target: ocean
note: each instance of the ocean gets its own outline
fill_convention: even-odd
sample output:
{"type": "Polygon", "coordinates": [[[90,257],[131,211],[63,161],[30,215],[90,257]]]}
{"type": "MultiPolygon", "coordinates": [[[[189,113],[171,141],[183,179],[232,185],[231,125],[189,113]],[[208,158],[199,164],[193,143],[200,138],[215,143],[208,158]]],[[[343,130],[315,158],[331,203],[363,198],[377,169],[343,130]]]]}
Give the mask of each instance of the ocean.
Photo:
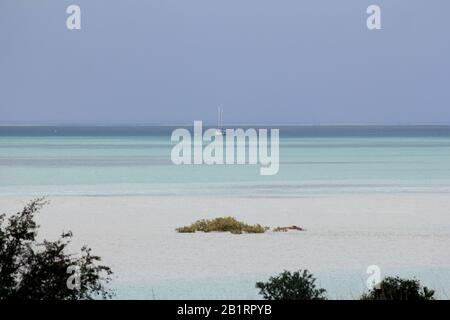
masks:
{"type": "Polygon", "coordinates": [[[450,192],[450,126],[280,126],[280,168],[278,174],[271,176],[260,176],[259,165],[186,165],[176,166],[171,162],[170,153],[174,144],[170,140],[171,131],[176,128],[167,126],[137,127],[0,127],[0,195],[201,195],[227,195],[251,197],[293,197],[305,195],[335,193],[450,192]]]}
{"type": "Polygon", "coordinates": [[[260,298],[254,284],[286,270],[309,269],[318,279],[318,285],[326,287],[330,299],[356,299],[366,290],[367,268],[372,265],[379,266],[383,276],[416,277],[436,291],[436,298],[448,299],[450,284],[450,197],[450,126],[280,126],[280,167],[277,175],[260,176],[259,165],[174,165],[170,158],[172,146],[170,139],[174,127],[18,127],[0,127],[0,212],[16,212],[34,196],[47,196],[51,202],[37,217],[42,237],[55,240],[62,230],[73,230],[73,245],[78,248],[87,243],[114,270],[114,278],[111,285],[121,299],[249,299],[260,298]],[[178,234],[174,229],[200,219],[231,215],[242,221],[274,227],[294,224],[306,228],[305,232],[250,234],[178,234]]]}

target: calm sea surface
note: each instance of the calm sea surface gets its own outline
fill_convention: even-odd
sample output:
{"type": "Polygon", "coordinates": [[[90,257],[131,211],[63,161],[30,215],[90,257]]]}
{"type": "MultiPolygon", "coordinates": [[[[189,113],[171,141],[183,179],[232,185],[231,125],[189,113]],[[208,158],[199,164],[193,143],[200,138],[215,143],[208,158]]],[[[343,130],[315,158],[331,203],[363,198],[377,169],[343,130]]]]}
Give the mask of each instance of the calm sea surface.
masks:
{"type": "Polygon", "coordinates": [[[42,227],[59,232],[65,226],[75,232],[78,246],[88,242],[114,270],[116,278],[113,283],[118,298],[181,298],[200,299],[259,298],[254,284],[285,269],[308,268],[316,274],[332,298],[357,298],[365,289],[366,267],[376,263],[387,274],[419,278],[436,290],[439,298],[447,299],[450,285],[449,226],[446,210],[445,193],[450,192],[450,126],[383,127],[379,126],[280,127],[280,170],[276,176],[260,176],[259,165],[174,166],[170,160],[172,127],[0,127],[0,198],[8,207],[8,196],[101,195],[170,195],[195,196],[185,203],[179,198],[137,197],[132,201],[125,197],[88,197],[79,203],[76,197],[53,197],[48,215],[42,215],[42,227]],[[305,224],[308,230],[304,233],[279,234],[271,232],[261,235],[202,234],[177,234],[173,228],[202,218],[216,216],[225,212],[247,221],[270,225],[305,224]],[[386,205],[382,202],[361,202],[367,194],[397,193],[399,200],[386,205]],[[438,203],[414,201],[408,193],[437,193],[438,203]],[[308,197],[317,194],[336,194],[350,200],[327,200],[328,196],[308,197]],[[310,206],[299,209],[309,197],[310,206]],[[359,200],[354,211],[352,199],[359,200]]]}
{"type": "Polygon", "coordinates": [[[0,195],[209,195],[267,196],[286,197],[315,193],[396,192],[450,192],[450,126],[411,126],[407,127],[359,126],[300,126],[296,127],[280,127],[280,169],[278,174],[273,176],[260,176],[259,165],[174,166],[170,160],[172,127],[0,127],[0,195]]]}

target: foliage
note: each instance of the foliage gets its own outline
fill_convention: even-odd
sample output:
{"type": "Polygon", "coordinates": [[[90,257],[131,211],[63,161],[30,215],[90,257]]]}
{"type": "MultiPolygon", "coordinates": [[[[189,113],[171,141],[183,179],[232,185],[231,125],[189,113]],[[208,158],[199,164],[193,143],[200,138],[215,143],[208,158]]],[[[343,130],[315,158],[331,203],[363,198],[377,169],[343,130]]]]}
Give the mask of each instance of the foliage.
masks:
{"type": "Polygon", "coordinates": [[[109,267],[99,264],[102,258],[91,254],[91,249],[85,246],[81,248],[80,253],[76,255],[65,253],[72,237],[72,232],[63,233],[58,240],[37,242],[38,226],[35,221],[35,215],[47,202],[44,198],[39,198],[26,205],[21,212],[14,214],[7,218],[5,214],[0,215],[0,300],[9,299],[30,299],[34,300],[51,299],[72,300],[77,299],[110,298],[113,293],[104,286],[111,280],[112,271],[109,267]],[[71,276],[77,271],[79,281],[74,280],[75,287],[68,285],[71,276]]]}
{"type": "Polygon", "coordinates": [[[269,278],[268,282],[257,282],[256,285],[264,299],[269,300],[326,300],[326,290],[321,288],[317,288],[315,284],[316,279],[306,270],[299,270],[292,273],[286,270],[277,276],[269,278]]]}
{"type": "Polygon", "coordinates": [[[251,225],[238,221],[232,217],[220,217],[210,220],[204,220],[206,219],[199,220],[188,226],[181,227],[176,229],[177,232],[184,233],[192,233],[198,231],[207,232],[211,232],[215,231],[220,232],[230,232],[234,234],[249,233],[263,233],[269,228],[263,226],[259,224],[251,225]]]}
{"type": "Polygon", "coordinates": [[[404,279],[397,277],[386,277],[379,285],[378,289],[373,289],[366,293],[360,298],[363,300],[433,300],[434,290],[431,290],[426,287],[422,287],[419,281],[415,279],[404,279]]]}

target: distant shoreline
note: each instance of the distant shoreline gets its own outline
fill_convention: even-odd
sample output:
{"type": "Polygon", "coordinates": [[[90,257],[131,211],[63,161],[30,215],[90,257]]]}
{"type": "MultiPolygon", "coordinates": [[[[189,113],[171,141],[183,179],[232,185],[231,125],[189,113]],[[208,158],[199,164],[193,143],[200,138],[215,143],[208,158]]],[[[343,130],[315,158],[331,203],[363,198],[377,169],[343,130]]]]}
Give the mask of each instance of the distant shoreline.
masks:
{"type": "MultiPolygon", "coordinates": [[[[241,123],[237,122],[235,123],[227,123],[224,127],[230,127],[241,126],[248,127],[252,126],[257,127],[335,127],[412,127],[450,127],[450,123],[410,123],[406,124],[402,123],[275,123],[271,124],[267,123],[241,123]]],[[[147,127],[176,127],[174,126],[188,127],[192,126],[193,122],[189,123],[178,123],[132,124],[68,124],[54,123],[36,124],[26,123],[22,124],[6,123],[0,124],[0,128],[29,127],[48,127],[71,128],[93,128],[97,127],[102,128],[119,128],[124,127],[124,128],[147,127]]],[[[208,121],[204,121],[205,126],[215,127],[217,124],[208,121]]]]}
{"type": "MultiPolygon", "coordinates": [[[[245,130],[250,129],[268,129],[275,128],[280,130],[280,137],[297,137],[302,138],[313,137],[326,137],[330,138],[347,137],[400,137],[404,138],[415,137],[429,137],[450,138],[450,124],[420,124],[400,125],[388,124],[390,125],[372,124],[335,124],[331,125],[321,124],[300,124],[296,125],[284,124],[280,125],[270,124],[225,124],[224,129],[233,128],[231,129],[241,128],[245,130]]],[[[172,125],[166,124],[144,125],[0,125],[0,137],[13,137],[17,136],[36,137],[42,136],[51,137],[78,136],[170,136],[175,129],[184,128],[189,130],[193,129],[193,123],[187,124],[172,125]]],[[[217,127],[217,125],[207,123],[203,125],[204,129],[217,127]]]]}

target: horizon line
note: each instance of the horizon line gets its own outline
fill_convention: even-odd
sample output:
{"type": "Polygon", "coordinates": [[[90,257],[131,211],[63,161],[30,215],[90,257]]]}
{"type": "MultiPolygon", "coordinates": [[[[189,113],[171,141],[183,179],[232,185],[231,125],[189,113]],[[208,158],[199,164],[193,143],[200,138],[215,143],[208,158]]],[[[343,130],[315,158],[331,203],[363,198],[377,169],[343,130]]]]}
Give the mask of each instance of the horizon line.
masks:
{"type": "MultiPolygon", "coordinates": [[[[231,122],[223,126],[225,127],[240,126],[316,126],[406,126],[450,126],[450,122],[413,122],[409,123],[399,122],[392,122],[388,123],[378,122],[331,122],[329,123],[325,122],[321,123],[305,122],[294,122],[290,123],[284,122],[276,123],[252,122],[231,122]]],[[[84,122],[76,123],[62,122],[8,122],[0,123],[0,127],[51,127],[55,126],[60,127],[148,127],[181,126],[192,126],[194,121],[190,122],[181,122],[167,123],[163,122],[159,123],[92,123],[84,122]]],[[[218,125],[210,121],[203,121],[203,126],[214,127],[218,125]]],[[[198,122],[203,120],[194,120],[198,122]]]]}

